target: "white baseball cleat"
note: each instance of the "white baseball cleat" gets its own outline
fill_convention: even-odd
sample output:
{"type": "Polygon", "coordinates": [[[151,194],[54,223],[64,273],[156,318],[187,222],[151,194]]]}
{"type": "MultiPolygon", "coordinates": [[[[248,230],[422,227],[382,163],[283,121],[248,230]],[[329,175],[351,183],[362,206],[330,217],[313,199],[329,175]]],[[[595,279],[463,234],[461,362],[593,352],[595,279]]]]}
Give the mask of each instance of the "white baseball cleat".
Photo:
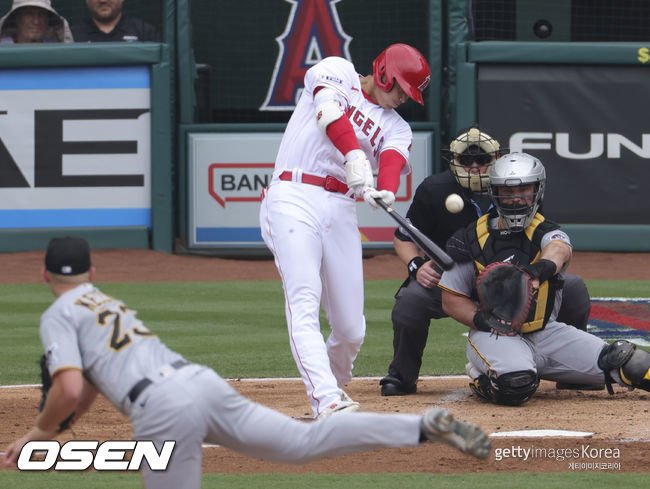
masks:
{"type": "Polygon", "coordinates": [[[331,404],[322,411],[316,418],[318,420],[331,416],[332,414],[356,412],[360,410],[360,403],[353,401],[344,391],[341,396],[341,400],[331,404]]]}
{"type": "Polygon", "coordinates": [[[455,420],[452,414],[441,408],[431,408],[423,416],[421,426],[422,433],[432,442],[443,442],[452,446],[460,451],[482,459],[488,458],[490,454],[491,442],[485,433],[476,425],[455,420]]]}

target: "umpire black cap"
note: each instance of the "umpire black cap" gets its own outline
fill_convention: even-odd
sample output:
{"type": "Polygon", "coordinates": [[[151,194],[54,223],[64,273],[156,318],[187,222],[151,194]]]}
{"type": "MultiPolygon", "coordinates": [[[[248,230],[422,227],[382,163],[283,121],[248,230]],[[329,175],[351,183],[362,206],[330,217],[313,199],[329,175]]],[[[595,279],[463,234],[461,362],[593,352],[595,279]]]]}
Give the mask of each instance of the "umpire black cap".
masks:
{"type": "Polygon", "coordinates": [[[89,246],[86,240],[82,238],[66,236],[51,239],[48,245],[45,257],[45,267],[50,272],[62,275],[75,275],[87,272],[91,266],[89,246]]]}

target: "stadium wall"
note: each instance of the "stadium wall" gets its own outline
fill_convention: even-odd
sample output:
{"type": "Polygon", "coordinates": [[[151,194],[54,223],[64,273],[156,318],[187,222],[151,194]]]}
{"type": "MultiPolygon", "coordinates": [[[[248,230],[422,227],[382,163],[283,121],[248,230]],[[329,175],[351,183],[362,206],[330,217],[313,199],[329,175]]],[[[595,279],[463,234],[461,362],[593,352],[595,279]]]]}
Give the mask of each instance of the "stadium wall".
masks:
{"type": "MultiPolygon", "coordinates": [[[[574,27],[584,14],[581,0],[571,2],[523,0],[416,0],[406,3],[376,0],[369,11],[365,2],[325,0],[318,2],[332,18],[333,29],[322,43],[339,43],[343,53],[363,72],[381,47],[394,42],[410,42],[426,54],[433,71],[424,109],[408,103],[403,115],[427,142],[428,173],[443,169],[438,152],[461,127],[473,122],[494,127],[493,134],[507,146],[513,142],[542,159],[549,170],[549,213],[571,233],[577,250],[612,251],[650,251],[650,205],[642,199],[650,142],[647,125],[642,116],[648,113],[648,96],[635,98],[639,78],[647,73],[649,40],[643,26],[648,12],[626,1],[618,3],[617,18],[604,25],[590,13],[591,25],[574,27]],[[580,91],[581,84],[592,97],[547,116],[542,129],[524,123],[550,100],[561,99],[562,86],[580,91]],[[557,155],[567,123],[583,132],[572,134],[564,154],[597,154],[597,158],[568,162],[557,155]],[[527,106],[529,112],[516,113],[509,105],[511,93],[499,94],[499,84],[523,91],[514,106],[527,106]],[[525,78],[540,75],[545,79],[537,96],[527,93],[525,78]],[[550,19],[553,34],[541,39],[532,28],[545,33],[541,16],[550,19]],[[522,139],[521,132],[543,132],[543,140],[522,139]],[[606,33],[608,41],[623,41],[616,32],[627,32],[628,42],[593,42],[606,33]],[[511,123],[494,115],[494,109],[513,118],[511,123]],[[592,79],[603,76],[610,82],[600,87],[592,79]],[[631,96],[610,101],[612,91],[631,96]],[[596,124],[603,112],[607,115],[605,126],[596,124]]],[[[143,67],[148,75],[150,99],[145,112],[123,116],[148,128],[150,138],[137,149],[148,148],[144,190],[147,202],[129,203],[143,189],[131,184],[134,192],[90,186],[87,193],[61,183],[80,169],[59,162],[58,188],[35,182],[34,170],[39,164],[31,131],[26,149],[17,150],[9,122],[14,113],[12,92],[5,93],[6,107],[0,106],[0,138],[7,152],[0,147],[0,174],[14,178],[24,187],[16,189],[6,182],[0,188],[0,209],[8,211],[0,230],[0,252],[43,249],[51,236],[64,233],[83,235],[97,248],[122,247],[204,253],[188,246],[188,204],[194,191],[188,178],[188,133],[257,132],[282,133],[291,111],[291,100],[273,99],[272,84],[291,20],[301,6],[315,4],[301,0],[253,0],[245,2],[202,0],[130,0],[125,7],[134,15],[161,26],[163,43],[24,46],[0,48],[0,73],[42,76],[44,68],[58,74],[85,68],[138,70],[143,67]],[[52,218],[53,226],[46,226],[52,212],[75,210],[52,218]],[[38,201],[51,213],[39,214],[38,201]],[[242,27],[256,25],[254,35],[242,27]]],[[[63,132],[76,127],[76,137],[60,135],[58,151],[66,152],[79,137],[78,113],[59,121],[63,132]]],[[[62,4],[58,10],[73,22],[85,15],[85,5],[62,4]]],[[[125,154],[135,150],[126,136],[102,139],[105,144],[123,140],[125,154]]],[[[247,254],[243,248],[235,246],[216,253],[247,254]]],[[[89,152],[98,162],[102,153],[101,144],[89,152]]],[[[86,149],[100,142],[87,135],[86,149]]],[[[320,53],[310,50],[311,62],[320,53]]],[[[10,2],[2,0],[0,7],[9,8],[10,2]]]]}

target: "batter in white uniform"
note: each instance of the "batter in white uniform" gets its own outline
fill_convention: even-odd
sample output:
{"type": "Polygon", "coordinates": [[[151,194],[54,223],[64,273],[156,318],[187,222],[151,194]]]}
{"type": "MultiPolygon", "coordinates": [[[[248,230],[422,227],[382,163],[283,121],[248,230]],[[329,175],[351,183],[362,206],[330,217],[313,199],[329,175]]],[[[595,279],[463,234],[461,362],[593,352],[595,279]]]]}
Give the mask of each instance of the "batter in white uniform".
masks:
{"type": "Polygon", "coordinates": [[[263,239],[272,252],[284,286],[286,314],[291,350],[307,390],[314,416],[323,417],[335,412],[359,410],[359,405],[350,399],[342,389],[352,377],[353,364],[365,336],[364,300],[361,243],[356,213],[355,197],[363,197],[372,207],[377,207],[375,197],[389,204],[394,202],[400,174],[409,172],[408,158],[412,139],[412,130],[394,109],[410,98],[423,105],[422,90],[429,84],[430,70],[424,57],[410,45],[396,44],[388,47],[373,61],[373,74],[361,77],[349,61],[336,57],[326,58],[307,71],[304,82],[304,90],[286,129],[279,150],[271,183],[260,208],[260,222],[263,239]],[[326,343],[320,330],[319,313],[322,304],[332,329],[326,343]],[[373,179],[372,169],[379,169],[376,186],[373,179]]]}
{"type": "Polygon", "coordinates": [[[511,153],[496,160],[489,171],[488,192],[496,209],[480,218],[452,236],[447,247],[457,263],[453,269],[444,272],[440,281],[443,308],[447,314],[470,328],[466,350],[468,359],[467,372],[472,380],[470,387],[480,397],[501,404],[517,405],[529,400],[538,387],[540,379],[580,384],[607,384],[610,391],[612,382],[617,382],[626,387],[638,387],[650,391],[650,354],[625,341],[618,341],[610,345],[598,337],[556,321],[562,298],[561,290],[562,276],[571,258],[572,251],[569,238],[556,224],[546,220],[537,210],[544,194],[546,179],[545,169],[538,159],[523,153],[511,153]],[[530,312],[520,334],[502,335],[490,330],[479,312],[475,284],[477,274],[492,262],[508,262],[523,267],[531,276],[536,290],[530,312]]]}
{"type": "Polygon", "coordinates": [[[135,312],[120,301],[103,293],[90,283],[94,270],[91,266],[88,244],[80,238],[54,238],[48,247],[43,275],[56,299],[41,317],[40,333],[52,379],[52,385],[42,411],[30,431],[8,447],[3,457],[4,465],[16,465],[22,446],[29,441],[53,439],[60,422],[75,411],[73,422],[89,409],[99,391],[124,414],[131,418],[135,440],[153,440],[159,452],[166,440],[175,442],[168,469],[153,472],[145,461],[140,468],[146,488],[167,489],[199,489],[201,484],[202,442],[218,444],[249,456],[283,463],[304,463],[319,458],[386,447],[413,446],[427,440],[447,443],[462,451],[481,458],[489,457],[490,439],[475,425],[454,420],[451,414],[440,408],[432,408],[423,415],[362,413],[352,416],[335,416],[317,423],[308,423],[296,420],[244,398],[211,369],[187,361],[169,349],[137,319],[135,312]]]}

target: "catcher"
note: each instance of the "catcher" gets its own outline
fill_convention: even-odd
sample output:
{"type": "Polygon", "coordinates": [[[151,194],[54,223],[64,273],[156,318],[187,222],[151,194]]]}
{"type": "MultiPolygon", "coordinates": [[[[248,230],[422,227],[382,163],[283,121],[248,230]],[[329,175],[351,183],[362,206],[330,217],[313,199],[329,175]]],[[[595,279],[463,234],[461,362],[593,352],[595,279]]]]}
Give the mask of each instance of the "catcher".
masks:
{"type": "MultiPolygon", "coordinates": [[[[486,213],[493,207],[487,193],[488,171],[492,163],[500,156],[507,153],[494,138],[482,129],[474,126],[461,130],[442,155],[449,165],[446,171],[427,177],[417,188],[406,216],[413,224],[442,248],[456,230],[465,227],[486,213]],[[453,215],[446,209],[445,198],[452,193],[460,194],[465,202],[464,209],[453,215]]],[[[401,228],[396,228],[393,241],[396,253],[408,269],[408,276],[395,295],[395,301],[391,315],[393,326],[393,356],[389,366],[387,375],[380,380],[381,396],[402,396],[417,393],[417,383],[430,330],[434,334],[436,319],[448,317],[442,309],[441,290],[438,286],[440,274],[433,261],[423,258],[417,246],[401,228]]],[[[568,274],[564,278],[563,296],[567,298],[557,315],[560,321],[586,331],[591,306],[588,290],[582,278],[577,275],[568,274]]],[[[557,383],[557,389],[585,388],[584,385],[557,383]]],[[[589,387],[604,389],[604,384],[589,387]]]]}
{"type": "Polygon", "coordinates": [[[625,340],[609,344],[597,337],[555,320],[562,301],[562,278],[572,256],[570,238],[555,224],[537,212],[546,186],[545,170],[539,159],[523,153],[512,153],[498,158],[489,170],[488,193],[494,205],[494,210],[454,234],[447,243],[447,251],[458,264],[452,270],[444,272],[441,279],[443,309],[447,314],[470,328],[466,350],[468,361],[467,372],[472,380],[470,387],[479,397],[499,404],[518,405],[530,399],[537,389],[540,379],[583,384],[605,384],[611,394],[613,382],[631,388],[635,387],[650,391],[650,354],[625,340]]]}

